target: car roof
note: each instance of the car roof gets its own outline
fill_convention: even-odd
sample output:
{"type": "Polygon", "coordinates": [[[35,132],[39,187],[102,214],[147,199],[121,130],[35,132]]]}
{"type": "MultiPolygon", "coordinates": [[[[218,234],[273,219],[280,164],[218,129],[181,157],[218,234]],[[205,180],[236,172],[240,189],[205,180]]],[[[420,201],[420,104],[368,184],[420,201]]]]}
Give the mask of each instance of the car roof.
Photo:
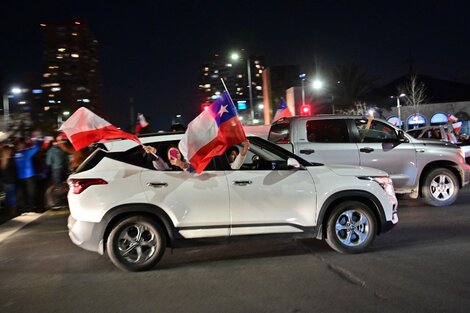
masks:
{"type": "MultiPolygon", "coordinates": [[[[164,132],[160,133],[144,134],[139,136],[140,141],[144,145],[151,142],[159,141],[180,140],[183,136],[184,132],[164,132]]],[[[116,140],[108,141],[99,143],[99,146],[105,150],[111,152],[125,151],[129,149],[138,145],[138,143],[134,141],[127,139],[120,139],[116,140]]]]}

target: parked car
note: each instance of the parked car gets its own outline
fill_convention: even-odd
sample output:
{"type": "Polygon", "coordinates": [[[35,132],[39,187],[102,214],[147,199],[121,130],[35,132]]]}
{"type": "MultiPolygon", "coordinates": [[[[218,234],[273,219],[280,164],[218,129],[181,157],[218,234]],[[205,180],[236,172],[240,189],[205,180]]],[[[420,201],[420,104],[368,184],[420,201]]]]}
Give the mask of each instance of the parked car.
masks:
{"type": "MultiPolygon", "coordinates": [[[[232,170],[225,155],[214,157],[201,174],[193,174],[179,170],[158,171],[153,167],[150,156],[144,153],[142,147],[128,140],[115,141],[103,145],[103,149],[97,149],[69,178],[70,189],[68,196],[70,211],[68,222],[69,235],[73,243],[87,250],[108,254],[112,262],[121,269],[131,271],[147,270],[155,266],[164,253],[166,246],[177,247],[180,243],[202,238],[221,239],[236,236],[271,234],[301,235],[323,239],[335,250],[344,253],[356,253],[364,251],[373,241],[376,235],[389,230],[398,222],[397,203],[391,179],[384,171],[363,167],[313,164],[259,137],[249,137],[251,144],[245,162],[239,170],[232,170]]],[[[183,134],[162,134],[140,138],[144,144],[154,146],[162,160],[167,161],[166,152],[168,148],[177,144],[183,134]]]]}
{"type": "Polygon", "coordinates": [[[470,181],[470,166],[465,163],[465,157],[462,149],[448,142],[416,139],[381,119],[373,119],[368,126],[368,118],[360,116],[329,115],[297,116],[280,119],[271,125],[268,140],[279,145],[311,162],[330,163],[338,163],[373,167],[388,172],[394,183],[396,194],[408,194],[413,198],[421,197],[427,203],[434,206],[447,206],[452,204],[457,198],[459,190],[470,181]]]}
{"type": "MultiPolygon", "coordinates": [[[[437,126],[429,126],[412,129],[407,131],[407,133],[415,138],[420,139],[434,139],[449,142],[451,141],[448,135],[447,125],[441,125],[437,126]]],[[[466,163],[470,165],[470,144],[468,140],[462,141],[458,141],[458,136],[455,134],[452,135],[457,139],[456,145],[460,146],[465,155],[466,163]]]]}

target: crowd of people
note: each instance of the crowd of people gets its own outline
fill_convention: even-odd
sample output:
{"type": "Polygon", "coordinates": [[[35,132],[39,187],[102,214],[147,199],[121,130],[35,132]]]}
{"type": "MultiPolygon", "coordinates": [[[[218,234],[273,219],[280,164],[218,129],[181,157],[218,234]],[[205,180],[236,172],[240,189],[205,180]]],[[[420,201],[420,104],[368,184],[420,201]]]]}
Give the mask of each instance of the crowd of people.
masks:
{"type": "MultiPolygon", "coordinates": [[[[65,185],[68,175],[78,167],[92,151],[93,148],[89,147],[77,151],[62,134],[54,136],[40,136],[34,134],[27,138],[14,138],[0,143],[0,177],[1,187],[5,198],[0,207],[10,218],[26,212],[42,212],[49,208],[54,206],[53,191],[61,189],[65,185]]],[[[196,172],[190,163],[183,158],[177,147],[169,147],[167,154],[170,165],[163,161],[156,153],[156,149],[151,146],[142,146],[146,152],[155,156],[153,163],[155,169],[160,170],[181,169],[191,173],[196,172]]],[[[249,147],[249,140],[242,143],[242,152],[235,146],[228,148],[226,154],[232,169],[239,169],[243,163],[249,147]]],[[[64,200],[67,195],[63,194],[64,200]]]]}
{"type": "Polygon", "coordinates": [[[25,212],[42,212],[49,206],[54,204],[46,197],[51,196],[48,192],[58,188],[64,184],[69,173],[77,168],[89,153],[88,148],[76,151],[67,139],[61,135],[53,136],[41,136],[33,133],[30,137],[13,138],[0,143],[0,177],[5,198],[0,209],[4,211],[10,218],[25,212]]]}

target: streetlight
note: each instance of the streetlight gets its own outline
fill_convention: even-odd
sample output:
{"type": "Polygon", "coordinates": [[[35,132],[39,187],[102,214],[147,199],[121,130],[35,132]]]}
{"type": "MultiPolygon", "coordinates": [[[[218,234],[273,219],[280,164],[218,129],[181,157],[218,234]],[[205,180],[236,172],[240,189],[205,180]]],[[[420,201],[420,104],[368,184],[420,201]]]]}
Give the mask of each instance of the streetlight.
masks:
{"type": "MultiPolygon", "coordinates": [[[[9,116],[9,93],[8,91],[3,94],[3,108],[4,126],[6,130],[8,128],[9,116]]],[[[19,94],[22,92],[21,88],[18,87],[14,87],[9,91],[13,94],[19,94]]]]}
{"type": "Polygon", "coordinates": [[[398,120],[399,125],[396,125],[400,127],[401,127],[402,123],[401,118],[401,109],[400,98],[402,97],[406,97],[406,94],[402,93],[400,95],[396,96],[391,96],[391,98],[396,98],[397,104],[397,110],[398,120]]]}
{"type": "MultiPolygon", "coordinates": [[[[247,77],[248,81],[249,97],[249,101],[251,120],[253,124],[254,121],[254,116],[253,97],[252,90],[251,71],[251,66],[249,57],[246,58],[247,64],[247,77]]],[[[237,61],[240,59],[240,55],[237,53],[232,53],[231,55],[231,59],[235,61],[237,61]]]]}

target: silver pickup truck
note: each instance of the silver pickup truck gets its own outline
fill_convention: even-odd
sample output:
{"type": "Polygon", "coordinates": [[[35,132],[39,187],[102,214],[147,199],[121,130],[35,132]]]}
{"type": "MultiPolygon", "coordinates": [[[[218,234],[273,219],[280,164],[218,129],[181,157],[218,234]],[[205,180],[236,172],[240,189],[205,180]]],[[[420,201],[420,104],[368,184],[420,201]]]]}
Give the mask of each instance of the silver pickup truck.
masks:
{"type": "Polygon", "coordinates": [[[315,116],[297,116],[280,119],[271,125],[267,139],[277,144],[311,162],[324,163],[338,163],[372,167],[388,172],[394,183],[396,194],[408,194],[413,198],[421,197],[426,203],[435,206],[447,206],[452,204],[457,198],[459,190],[470,181],[470,165],[466,164],[463,151],[457,146],[447,142],[430,141],[416,139],[381,119],[375,119],[368,121],[367,117],[359,116],[329,115],[319,115],[315,116]]]}

